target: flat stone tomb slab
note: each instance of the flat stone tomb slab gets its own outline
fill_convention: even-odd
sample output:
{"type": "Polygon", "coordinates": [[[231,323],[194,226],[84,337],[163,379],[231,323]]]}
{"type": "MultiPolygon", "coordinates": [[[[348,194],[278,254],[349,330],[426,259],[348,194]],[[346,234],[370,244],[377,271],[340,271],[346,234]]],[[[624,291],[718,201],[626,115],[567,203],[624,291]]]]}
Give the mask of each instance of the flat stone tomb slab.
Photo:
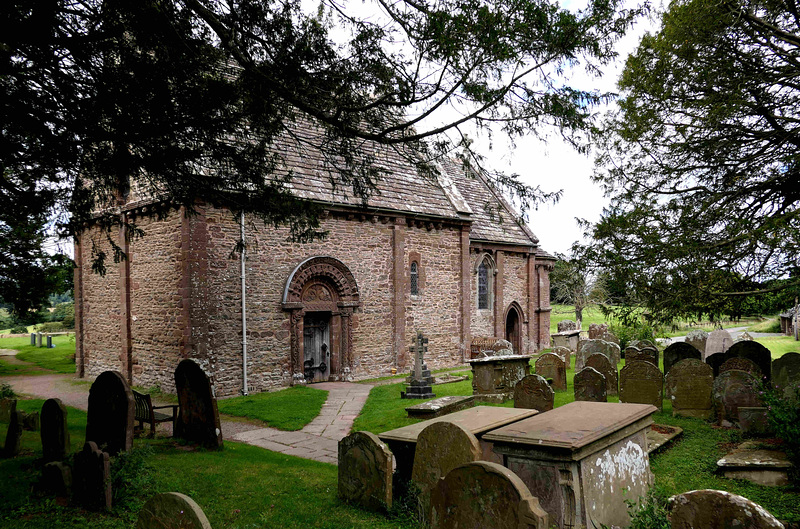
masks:
{"type": "Polygon", "coordinates": [[[788,471],[791,467],[791,463],[785,453],[781,451],[748,447],[748,443],[744,443],[736,449],[719,460],[717,464],[725,477],[735,479],[743,479],[763,486],[784,486],[789,484],[788,471]]]}
{"type": "Polygon", "coordinates": [[[444,396],[419,404],[407,407],[405,409],[409,418],[430,419],[439,417],[465,409],[474,405],[474,396],[444,396]]]}
{"type": "Polygon", "coordinates": [[[629,520],[624,500],[646,494],[652,482],[647,447],[647,431],[652,423],[652,414],[658,410],[652,405],[577,401],[548,412],[506,425],[483,435],[483,441],[493,443],[495,452],[503,457],[505,466],[520,477],[550,516],[550,523],[559,527],[628,526],[629,520]]]}
{"type": "Polygon", "coordinates": [[[488,406],[477,406],[436,418],[419,422],[411,425],[381,433],[378,438],[387,444],[395,457],[396,471],[401,478],[410,479],[414,461],[414,454],[418,437],[424,428],[435,422],[445,421],[458,424],[477,437],[481,446],[483,460],[501,463],[500,457],[495,454],[492,448],[492,444],[482,440],[483,434],[500,427],[539,414],[537,410],[496,407],[488,406]]]}

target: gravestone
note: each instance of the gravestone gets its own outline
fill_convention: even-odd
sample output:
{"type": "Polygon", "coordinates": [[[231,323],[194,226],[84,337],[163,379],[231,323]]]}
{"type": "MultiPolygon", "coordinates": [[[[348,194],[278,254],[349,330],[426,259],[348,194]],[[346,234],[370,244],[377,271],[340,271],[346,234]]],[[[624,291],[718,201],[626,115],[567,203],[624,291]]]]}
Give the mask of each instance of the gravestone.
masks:
{"type": "Polygon", "coordinates": [[[646,404],[652,405],[661,410],[663,405],[663,393],[664,377],[660,370],[652,362],[642,361],[630,361],[626,360],[626,364],[619,373],[620,402],[646,404]]]}
{"type": "Polygon", "coordinates": [[[428,345],[428,338],[425,338],[422,333],[418,331],[414,343],[410,348],[410,351],[414,357],[414,370],[406,387],[405,392],[401,392],[401,398],[410,399],[426,399],[435,397],[431,386],[433,379],[430,372],[424,362],[424,355],[427,351],[428,345]]]}
{"type": "Polygon", "coordinates": [[[554,391],[543,377],[537,374],[534,374],[526,376],[516,384],[514,391],[514,408],[534,409],[540,412],[545,412],[553,409],[554,405],[554,391]]]}
{"type": "Polygon", "coordinates": [[[669,501],[670,512],[669,518],[672,529],[691,529],[695,528],[710,529],[784,529],[784,525],[762,507],[748,499],[725,491],[713,490],[696,490],[672,496],[669,501]]]}
{"type": "Polygon", "coordinates": [[[0,400],[0,422],[10,422],[11,414],[16,411],[17,400],[14,398],[4,398],[0,400]]]}
{"type": "Polygon", "coordinates": [[[23,423],[23,429],[27,431],[39,431],[40,427],[40,417],[39,412],[21,412],[21,415],[23,423]]]}
{"type": "Polygon", "coordinates": [[[115,371],[105,371],[97,377],[90,388],[88,404],[86,435],[86,442],[92,441],[113,456],[132,447],[134,426],[135,405],[132,391],[121,374],[115,371]]]}
{"type": "Polygon", "coordinates": [[[393,455],[386,445],[374,433],[362,431],[351,434],[338,441],[338,494],[339,498],[349,503],[353,503],[368,510],[379,511],[390,509],[392,504],[392,487],[393,455]]]}
{"type": "Polygon", "coordinates": [[[710,419],[713,415],[712,392],[714,381],[713,371],[711,367],[697,358],[688,358],[679,361],[673,365],[666,377],[667,394],[672,403],[672,415],[706,419],[710,419]]]}
{"type": "Polygon", "coordinates": [[[211,525],[203,511],[197,503],[188,496],[175,492],[156,494],[146,502],[140,512],[135,529],[211,529],[211,525]]]}
{"type": "Polygon", "coordinates": [[[411,479],[419,487],[418,496],[421,512],[429,516],[431,504],[431,493],[436,484],[452,470],[464,464],[480,460],[482,452],[478,439],[461,425],[449,422],[443,421],[433,423],[425,427],[418,436],[413,465],[411,479]]]}
{"type": "Polygon", "coordinates": [[[763,375],[760,368],[753,361],[746,358],[736,357],[731,357],[726,360],[720,365],[719,372],[720,374],[730,370],[737,370],[746,371],[758,379],[761,379],[763,375]]]}
{"type": "Polygon", "coordinates": [[[749,373],[737,370],[731,370],[720,374],[714,381],[712,397],[714,403],[715,413],[718,423],[724,425],[728,423],[733,424],[738,423],[738,407],[760,407],[762,403],[759,397],[758,384],[758,379],[749,373]]]}
{"type": "Polygon", "coordinates": [[[574,401],[603,402],[607,402],[607,394],[605,377],[595,369],[591,367],[586,367],[575,374],[573,381],[574,391],[574,401]]]}
{"type": "Polygon", "coordinates": [[[682,360],[691,358],[695,359],[702,360],[702,353],[693,346],[685,342],[675,342],[666,347],[663,353],[663,364],[665,376],[667,375],[672,367],[678,362],[682,360]]]}
{"type": "Polygon", "coordinates": [[[627,361],[631,355],[637,355],[641,353],[641,351],[638,347],[628,344],[624,350],[624,357],[627,361]]]}
{"type": "Polygon", "coordinates": [[[626,364],[635,361],[645,361],[650,363],[658,367],[657,359],[655,353],[654,355],[651,349],[644,349],[640,350],[636,348],[626,348],[626,364]]]}
{"type": "Polygon", "coordinates": [[[702,330],[693,330],[688,332],[685,338],[685,343],[694,347],[701,353],[701,360],[705,360],[705,350],[707,341],[709,336],[707,332],[702,330]]]}
{"type": "Polygon", "coordinates": [[[713,354],[720,353],[725,353],[733,344],[733,340],[729,332],[721,328],[710,333],[705,348],[704,359],[713,354]]]}
{"type": "Polygon", "coordinates": [[[618,374],[616,368],[605,355],[596,353],[591,355],[590,355],[586,362],[587,367],[591,367],[595,369],[604,376],[606,383],[606,391],[609,396],[618,396],[618,374]]]}
{"type": "Polygon", "coordinates": [[[741,358],[745,358],[756,364],[760,370],[762,375],[767,381],[771,380],[771,366],[772,362],[771,353],[764,345],[754,341],[742,341],[732,345],[726,353],[727,358],[737,357],[741,358]]]}
{"type": "Polygon", "coordinates": [[[753,336],[748,333],[750,332],[745,331],[737,338],[736,342],[741,341],[754,341],[754,340],[753,336]]]}
{"type": "MultiPolygon", "coordinates": [[[[609,355],[609,349],[603,346],[606,343],[601,340],[595,339],[593,340],[585,340],[581,341],[575,356],[575,372],[579,371],[585,367],[587,358],[592,354],[599,353],[609,355]]],[[[609,360],[614,361],[609,356],[609,360]]]]}
{"type": "Polygon", "coordinates": [[[783,388],[787,395],[792,391],[792,387],[800,386],[800,354],[793,352],[789,352],[772,362],[772,384],[779,388],[783,388]]]}
{"type": "Polygon", "coordinates": [[[552,353],[558,355],[564,362],[567,369],[570,365],[570,360],[572,355],[572,351],[567,347],[556,346],[552,348],[552,353]]]}
{"type": "Polygon", "coordinates": [[[617,366],[620,362],[622,357],[620,348],[619,344],[603,340],[604,347],[603,354],[605,354],[611,361],[614,366],[617,366]]]}
{"type": "Polygon", "coordinates": [[[641,353],[649,354],[653,359],[653,363],[659,368],[660,358],[659,349],[655,346],[645,345],[640,347],[641,353]]]}
{"type": "Polygon", "coordinates": [[[560,333],[568,331],[572,331],[577,330],[577,325],[575,321],[569,320],[564,320],[557,323],[557,332],[560,333]]]}
{"type": "Polygon", "coordinates": [[[43,336],[41,332],[38,332],[36,335],[36,343],[37,347],[42,347],[42,336],[43,336]]]}
{"type": "Polygon", "coordinates": [[[721,366],[727,359],[726,353],[714,353],[714,354],[707,356],[704,360],[707,364],[711,366],[715,377],[719,375],[719,370],[721,366]]]}
{"type": "Polygon", "coordinates": [[[217,403],[211,383],[207,375],[199,365],[192,360],[186,359],[180,362],[175,371],[175,382],[180,407],[174,436],[193,443],[197,443],[211,449],[222,449],[223,441],[217,403]]]}
{"type": "Polygon", "coordinates": [[[96,443],[90,441],[85,444],[82,451],[75,454],[73,472],[73,501],[78,505],[88,510],[110,510],[112,505],[112,494],[110,474],[109,454],[99,449],[96,443]]]}
{"type": "Polygon", "coordinates": [[[484,461],[477,461],[460,466],[449,472],[436,486],[431,495],[431,506],[430,525],[431,529],[480,528],[505,529],[549,529],[549,517],[539,504],[538,499],[532,496],[528,488],[516,474],[498,464],[484,461]]]}
{"type": "Polygon", "coordinates": [[[655,343],[650,340],[646,339],[640,340],[631,340],[627,345],[635,347],[639,349],[642,349],[646,347],[656,347],[655,343]]]}
{"type": "Polygon", "coordinates": [[[15,410],[11,414],[7,431],[3,454],[4,457],[11,458],[16,457],[19,453],[21,446],[21,437],[23,429],[23,423],[22,412],[15,410]]]}
{"type": "Polygon", "coordinates": [[[67,409],[59,399],[52,398],[45,401],[41,410],[41,430],[40,430],[44,462],[62,461],[70,451],[70,438],[67,426],[67,409]]]}
{"type": "Polygon", "coordinates": [[[554,390],[563,391],[567,389],[566,366],[565,361],[559,355],[552,353],[544,353],[535,361],[535,373],[546,379],[552,379],[552,386],[554,390]]]}
{"type": "Polygon", "coordinates": [[[35,346],[36,344],[36,335],[35,333],[31,333],[30,336],[30,344],[31,346],[35,346]]]}
{"type": "Polygon", "coordinates": [[[589,325],[588,334],[588,339],[605,339],[605,336],[608,331],[608,325],[604,323],[600,324],[593,323],[589,325]]]}
{"type": "Polygon", "coordinates": [[[513,399],[514,388],[519,380],[530,373],[530,361],[532,357],[528,355],[511,355],[468,360],[472,369],[472,382],[473,394],[478,401],[500,403],[513,399]]]}
{"type": "Polygon", "coordinates": [[[603,337],[601,338],[605,340],[605,341],[613,343],[619,346],[620,344],[620,339],[613,333],[609,331],[605,333],[603,337]]]}
{"type": "Polygon", "coordinates": [[[738,409],[738,415],[739,425],[743,433],[748,436],[764,436],[775,435],[769,423],[767,414],[768,410],[766,407],[748,407],[740,406],[738,409]]]}
{"type": "Polygon", "coordinates": [[[60,461],[52,461],[47,463],[43,466],[40,486],[40,490],[44,493],[54,495],[58,497],[69,498],[71,494],[72,486],[72,472],[69,466],[60,461]]]}

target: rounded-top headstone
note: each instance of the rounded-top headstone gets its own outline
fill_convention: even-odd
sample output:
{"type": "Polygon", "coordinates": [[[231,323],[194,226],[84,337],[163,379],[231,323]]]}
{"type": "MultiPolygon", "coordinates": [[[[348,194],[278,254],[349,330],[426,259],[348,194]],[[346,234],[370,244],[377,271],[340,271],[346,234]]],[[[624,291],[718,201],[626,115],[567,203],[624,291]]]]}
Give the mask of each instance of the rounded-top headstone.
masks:
{"type": "Polygon", "coordinates": [[[763,375],[761,369],[753,361],[746,358],[736,357],[731,357],[721,364],[718,371],[721,373],[731,370],[738,370],[745,371],[757,378],[761,379],[763,375]]]}
{"type": "Polygon", "coordinates": [[[480,459],[482,452],[477,438],[462,426],[446,421],[432,423],[421,431],[417,439],[412,474],[412,480],[424,491],[429,491],[439,479],[443,477],[451,470],[466,463],[480,459]]]}
{"type": "Polygon", "coordinates": [[[564,358],[554,353],[544,353],[535,361],[535,369],[536,373],[546,379],[553,379],[552,385],[553,389],[563,391],[567,389],[566,370],[566,364],[564,358]]]}
{"type": "Polygon", "coordinates": [[[667,375],[672,367],[678,362],[685,359],[692,358],[702,360],[702,353],[691,344],[684,342],[675,342],[666,347],[663,353],[663,360],[664,374],[667,375]]]}
{"type": "Polygon", "coordinates": [[[732,358],[734,357],[745,358],[756,364],[761,372],[761,376],[771,381],[771,369],[772,359],[770,350],[760,343],[753,341],[743,341],[733,344],[726,353],[726,358],[732,358]]]}
{"type": "Polygon", "coordinates": [[[574,394],[574,400],[579,401],[602,402],[607,402],[607,385],[604,376],[598,371],[591,367],[586,367],[576,373],[573,380],[574,394]]]}
{"type": "Polygon", "coordinates": [[[532,374],[524,377],[514,386],[514,408],[536,409],[540,412],[544,412],[552,410],[554,406],[554,391],[543,377],[537,374],[532,374]]]}
{"type": "Polygon", "coordinates": [[[606,387],[607,395],[615,396],[618,395],[618,373],[615,365],[613,365],[607,356],[599,353],[596,353],[589,356],[586,362],[586,366],[594,368],[604,376],[606,381],[606,387]]]}
{"type": "Polygon", "coordinates": [[[629,403],[650,404],[661,410],[663,405],[663,393],[664,377],[660,370],[652,363],[648,361],[630,361],[626,359],[626,364],[619,374],[620,402],[629,403]]]}
{"type": "Polygon", "coordinates": [[[709,357],[710,355],[718,353],[725,353],[733,344],[733,340],[729,332],[723,329],[718,329],[710,333],[706,343],[704,354],[704,359],[709,357]]]}
{"type": "Polygon", "coordinates": [[[672,529],[691,529],[695,528],[712,529],[784,529],[783,525],[778,520],[762,507],[748,499],[725,491],[713,490],[696,490],[672,496],[669,501],[670,507],[669,519],[672,529]]]}
{"type": "Polygon", "coordinates": [[[86,434],[86,442],[92,441],[112,456],[122,451],[130,450],[133,443],[135,404],[132,391],[123,376],[118,371],[105,371],[96,378],[90,389],[88,403],[86,434]]]}
{"type": "Polygon", "coordinates": [[[505,529],[548,529],[549,516],[519,477],[508,469],[498,464],[484,461],[476,461],[453,469],[437,484],[432,494],[430,524],[431,529],[482,528],[505,529]]]}
{"type": "Polygon", "coordinates": [[[696,348],[701,354],[701,360],[704,360],[706,355],[704,354],[706,345],[708,338],[708,332],[701,330],[693,330],[688,332],[684,342],[696,348]]]}
{"type": "Polygon", "coordinates": [[[211,529],[211,525],[203,511],[197,503],[188,496],[175,492],[156,494],[146,502],[139,514],[135,529],[211,529]]]}
{"type": "Polygon", "coordinates": [[[784,388],[788,395],[792,391],[792,387],[800,386],[800,354],[796,352],[788,352],[772,362],[772,384],[779,388],[784,388]]]}
{"type": "Polygon", "coordinates": [[[369,510],[381,510],[391,508],[392,500],[392,489],[393,455],[386,445],[373,433],[359,430],[345,437],[338,444],[338,496],[345,501],[357,504],[369,510]]]}
{"type": "Polygon", "coordinates": [[[41,426],[40,431],[44,462],[62,461],[70,451],[70,438],[67,423],[67,412],[66,408],[60,400],[56,398],[46,399],[41,409],[41,426]]]}
{"type": "Polygon", "coordinates": [[[712,397],[711,399],[714,379],[712,367],[697,358],[686,358],[673,365],[666,377],[666,388],[667,397],[672,401],[673,416],[677,415],[707,419],[711,418],[713,412],[712,397]]]}
{"type": "Polygon", "coordinates": [[[219,449],[223,447],[223,441],[217,403],[211,383],[207,375],[199,365],[190,359],[185,359],[180,362],[175,371],[175,382],[180,408],[179,415],[176,421],[176,429],[175,436],[191,442],[198,443],[208,448],[219,449]]]}
{"type": "Polygon", "coordinates": [[[729,370],[716,377],[714,381],[712,397],[714,401],[715,412],[719,422],[727,421],[731,423],[738,423],[738,407],[758,407],[762,405],[758,389],[758,379],[746,371],[734,370],[729,370]]]}

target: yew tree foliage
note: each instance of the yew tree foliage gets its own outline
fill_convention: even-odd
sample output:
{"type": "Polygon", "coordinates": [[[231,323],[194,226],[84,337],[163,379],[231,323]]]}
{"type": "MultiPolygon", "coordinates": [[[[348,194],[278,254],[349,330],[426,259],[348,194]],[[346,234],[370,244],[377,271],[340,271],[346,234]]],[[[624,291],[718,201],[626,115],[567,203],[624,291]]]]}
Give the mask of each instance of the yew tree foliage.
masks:
{"type": "Polygon", "coordinates": [[[623,279],[658,319],[704,314],[737,314],[743,300],[757,292],[797,288],[798,259],[800,255],[800,51],[800,17],[796,0],[680,0],[671,2],[657,34],[646,35],[627,62],[619,84],[624,96],[603,129],[595,179],[603,183],[612,201],[590,233],[596,239],[597,264],[623,279]]]}
{"type": "MultiPolygon", "coordinates": [[[[6,0],[0,4],[0,170],[26,185],[52,196],[42,207],[59,214],[64,235],[77,233],[98,209],[106,212],[94,220],[112,232],[122,225],[131,238],[143,234],[133,221],[107,207],[125,199],[132,181],[138,191],[153,196],[161,207],[147,209],[151,215],[182,205],[189,210],[199,201],[259,215],[266,223],[290,225],[294,237],[302,241],[319,235],[318,209],[291,196],[284,185],[294,175],[275,176],[280,157],[276,141],[305,141],[292,135],[296,123],[314,123],[323,133],[317,145],[329,164],[331,180],[367,202],[381,176],[365,144],[381,144],[398,151],[430,174],[436,171],[435,158],[469,146],[460,129],[467,123],[499,126],[514,138],[552,125],[568,136],[589,126],[592,106],[604,100],[605,94],[575,90],[560,80],[560,74],[576,65],[594,72],[614,56],[612,46],[636,15],[636,10],[622,10],[620,0],[592,0],[580,13],[563,10],[555,0],[454,0],[360,1],[320,0],[318,10],[307,11],[309,3],[290,0],[6,0]]],[[[513,176],[490,173],[497,184],[511,189],[528,205],[553,196],[523,185],[513,176]]],[[[101,270],[105,254],[95,248],[95,262],[101,270]]],[[[480,166],[478,155],[466,154],[473,166],[480,166]]]]}

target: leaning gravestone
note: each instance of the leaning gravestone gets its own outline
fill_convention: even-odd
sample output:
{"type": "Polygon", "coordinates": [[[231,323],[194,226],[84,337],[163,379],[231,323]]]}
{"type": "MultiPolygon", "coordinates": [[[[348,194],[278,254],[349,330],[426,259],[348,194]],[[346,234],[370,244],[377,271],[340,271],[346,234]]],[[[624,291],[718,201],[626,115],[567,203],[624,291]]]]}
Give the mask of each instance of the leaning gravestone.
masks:
{"type": "Polygon", "coordinates": [[[110,510],[112,505],[112,493],[110,475],[109,453],[99,450],[96,443],[89,441],[84,445],[83,450],[74,456],[73,479],[73,501],[78,505],[88,510],[110,510]]]}
{"type": "Polygon", "coordinates": [[[605,377],[595,369],[591,367],[586,367],[575,374],[573,381],[574,391],[574,400],[576,401],[607,402],[607,394],[605,377]]]}
{"type": "Polygon", "coordinates": [[[209,378],[200,366],[192,360],[186,359],[180,362],[175,371],[175,381],[180,408],[179,415],[176,424],[175,437],[213,449],[220,449],[224,446],[216,398],[209,378]]]}
{"type": "Polygon", "coordinates": [[[652,362],[642,361],[630,361],[626,360],[626,364],[620,372],[620,402],[627,403],[650,404],[661,410],[663,405],[663,389],[664,377],[660,370],[652,362]]]}
{"type": "Polygon", "coordinates": [[[712,367],[696,358],[686,358],[673,365],[666,377],[667,394],[672,403],[672,415],[706,419],[710,419],[713,415],[712,392],[714,380],[712,367]]]}
{"type": "Polygon", "coordinates": [[[373,511],[386,510],[390,509],[392,504],[392,489],[393,455],[386,445],[373,432],[359,431],[346,436],[338,442],[338,497],[345,501],[373,511]]]}
{"type": "Polygon", "coordinates": [[[693,330],[688,332],[685,338],[685,343],[694,347],[701,353],[701,360],[705,360],[705,349],[706,345],[709,335],[706,331],[700,330],[693,330]]]}
{"type": "Polygon", "coordinates": [[[590,355],[586,362],[587,367],[592,367],[602,374],[605,378],[607,395],[612,396],[618,396],[618,373],[615,365],[612,365],[608,357],[602,354],[595,353],[595,354],[590,355]]]}
{"type": "Polygon", "coordinates": [[[9,458],[16,457],[19,453],[21,446],[21,439],[23,428],[23,423],[22,412],[14,410],[11,414],[4,447],[3,456],[9,458]]]}
{"type": "Polygon", "coordinates": [[[533,497],[528,488],[517,475],[499,464],[483,461],[477,461],[455,468],[439,481],[432,493],[430,524],[431,529],[481,528],[504,529],[548,529],[549,516],[541,507],[537,498],[533,497]]]}
{"type": "Polygon", "coordinates": [[[516,385],[514,389],[514,408],[534,409],[540,412],[545,412],[553,409],[554,405],[554,391],[543,377],[537,374],[524,376],[516,385]]]}
{"type": "Polygon", "coordinates": [[[704,359],[709,357],[710,355],[718,353],[725,353],[733,344],[733,340],[729,332],[721,328],[710,333],[705,348],[704,355],[704,359]]]}
{"type": "Polygon", "coordinates": [[[758,386],[758,379],[746,371],[731,370],[720,374],[715,378],[712,393],[716,417],[719,423],[725,425],[726,422],[731,424],[738,423],[738,407],[758,407],[762,405],[759,395],[758,386]]]}
{"type": "Polygon", "coordinates": [[[800,384],[800,354],[793,352],[789,352],[772,362],[772,383],[779,388],[783,388],[788,397],[793,388],[800,384]]]}
{"type": "Polygon", "coordinates": [[[702,360],[702,356],[701,352],[691,345],[685,342],[675,342],[666,347],[663,353],[663,364],[665,376],[667,375],[672,367],[678,362],[682,360],[691,358],[695,359],[702,360]]]}
{"type": "Polygon", "coordinates": [[[671,529],[691,529],[695,528],[710,529],[784,529],[784,525],[762,507],[748,499],[725,491],[713,490],[696,490],[672,496],[669,501],[670,511],[669,517],[671,529]]]}
{"type": "Polygon", "coordinates": [[[469,462],[477,461],[481,458],[482,452],[479,442],[476,437],[462,426],[457,424],[444,421],[433,423],[423,429],[418,436],[415,451],[411,480],[420,488],[418,497],[421,511],[427,517],[430,512],[432,490],[440,479],[446,476],[453,469],[469,462]]]}
{"type": "Polygon", "coordinates": [[[535,373],[546,379],[552,379],[552,386],[554,390],[563,391],[567,389],[566,369],[566,364],[562,357],[552,353],[544,353],[535,361],[535,373]]]}
{"type": "Polygon", "coordinates": [[[731,357],[726,360],[720,365],[719,372],[721,374],[730,370],[735,370],[746,371],[758,379],[761,379],[763,375],[761,369],[753,361],[746,358],[736,357],[731,357]]]}
{"type": "Polygon", "coordinates": [[[67,411],[63,403],[58,399],[52,398],[45,401],[41,410],[41,427],[40,431],[44,462],[62,461],[70,451],[70,438],[67,426],[67,411]]]}
{"type": "Polygon", "coordinates": [[[135,529],[211,529],[210,523],[199,505],[189,497],[183,494],[175,492],[168,492],[155,495],[145,503],[140,512],[135,529]]]}
{"type": "Polygon", "coordinates": [[[726,353],[727,358],[737,357],[741,358],[745,358],[756,364],[760,370],[761,374],[767,381],[771,380],[771,367],[772,361],[771,352],[763,345],[754,341],[744,341],[733,344],[726,353]]]}
{"type": "Polygon", "coordinates": [[[86,435],[86,441],[95,443],[111,455],[115,455],[122,451],[130,450],[133,443],[135,404],[131,389],[121,374],[115,371],[105,371],[97,377],[90,388],[88,404],[86,435]]]}
{"type": "Polygon", "coordinates": [[[711,366],[715,377],[719,375],[719,371],[721,366],[727,359],[726,353],[715,353],[704,358],[704,362],[711,366]]]}

